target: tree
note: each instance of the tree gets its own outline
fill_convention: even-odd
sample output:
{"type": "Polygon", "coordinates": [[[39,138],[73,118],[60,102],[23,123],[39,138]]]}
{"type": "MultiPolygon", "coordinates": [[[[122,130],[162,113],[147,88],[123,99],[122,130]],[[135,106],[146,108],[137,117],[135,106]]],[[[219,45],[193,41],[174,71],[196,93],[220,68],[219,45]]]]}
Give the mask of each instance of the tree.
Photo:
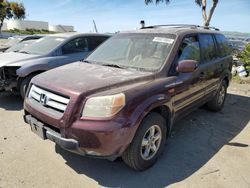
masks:
{"type": "MultiPolygon", "coordinates": [[[[203,19],[204,23],[204,26],[209,26],[210,24],[210,22],[214,12],[219,0],[212,0],[212,5],[208,13],[207,10],[207,0],[195,0],[195,2],[200,8],[201,6],[203,19]]],[[[169,0],[145,0],[145,4],[148,5],[149,3],[153,3],[155,1],[156,4],[164,2],[167,4],[171,1],[169,0]]]]}
{"type": "Polygon", "coordinates": [[[5,19],[24,19],[25,17],[25,9],[22,3],[15,2],[11,2],[6,0],[0,0],[0,32],[1,32],[3,24],[5,19]]]}
{"type": "Polygon", "coordinates": [[[245,48],[242,52],[240,52],[238,56],[241,61],[243,62],[245,67],[248,66],[250,66],[250,43],[248,43],[245,48]]]}

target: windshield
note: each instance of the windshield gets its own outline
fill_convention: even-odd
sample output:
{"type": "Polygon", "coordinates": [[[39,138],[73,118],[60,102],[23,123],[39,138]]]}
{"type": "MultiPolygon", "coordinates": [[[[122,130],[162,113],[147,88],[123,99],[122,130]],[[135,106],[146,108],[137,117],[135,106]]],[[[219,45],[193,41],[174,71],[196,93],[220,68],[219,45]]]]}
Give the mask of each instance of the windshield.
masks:
{"type": "Polygon", "coordinates": [[[17,52],[23,49],[23,48],[28,46],[36,41],[37,40],[27,40],[29,41],[24,41],[14,45],[5,51],[6,52],[17,52]]]}
{"type": "Polygon", "coordinates": [[[158,34],[146,33],[144,34],[118,34],[108,40],[102,45],[93,52],[86,60],[86,61],[103,65],[110,66],[135,69],[147,71],[155,71],[159,69],[163,64],[166,58],[170,52],[175,36],[167,34],[158,34]]]}
{"type": "Polygon", "coordinates": [[[7,43],[4,44],[4,46],[8,46],[9,47],[14,45],[18,43],[23,39],[19,38],[12,38],[10,39],[9,39],[7,43]]]}
{"type": "Polygon", "coordinates": [[[45,55],[49,53],[53,50],[58,46],[63,43],[63,42],[65,39],[60,37],[56,37],[48,36],[50,37],[45,37],[38,40],[32,44],[28,46],[23,48],[20,52],[23,53],[39,55],[45,55]]]}

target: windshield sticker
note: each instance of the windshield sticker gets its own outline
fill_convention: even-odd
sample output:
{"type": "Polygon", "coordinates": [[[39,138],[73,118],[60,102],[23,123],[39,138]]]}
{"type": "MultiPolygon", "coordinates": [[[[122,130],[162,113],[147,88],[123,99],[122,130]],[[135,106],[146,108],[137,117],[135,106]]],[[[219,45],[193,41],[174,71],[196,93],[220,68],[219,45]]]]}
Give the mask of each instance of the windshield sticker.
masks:
{"type": "Polygon", "coordinates": [[[165,38],[161,37],[155,37],[153,40],[153,42],[157,42],[171,44],[174,42],[174,39],[165,38]]]}
{"type": "Polygon", "coordinates": [[[56,38],[56,41],[64,41],[66,39],[60,38],[56,38]]]}

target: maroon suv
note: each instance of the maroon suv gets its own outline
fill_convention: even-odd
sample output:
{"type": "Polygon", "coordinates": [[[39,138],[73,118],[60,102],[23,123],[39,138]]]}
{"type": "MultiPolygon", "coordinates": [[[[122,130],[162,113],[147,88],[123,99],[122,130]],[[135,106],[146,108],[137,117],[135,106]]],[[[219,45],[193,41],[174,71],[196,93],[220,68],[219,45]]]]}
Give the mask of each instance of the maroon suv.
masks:
{"type": "Polygon", "coordinates": [[[121,156],[126,164],[137,170],[143,170],[152,166],[164,149],[166,139],[170,134],[174,121],[202,105],[213,111],[218,111],[222,109],[224,103],[231,74],[232,59],[226,39],[217,29],[205,28],[189,25],[176,25],[174,26],[153,26],[134,31],[116,34],[99,47],[83,62],[78,62],[49,71],[37,76],[31,81],[24,104],[25,113],[24,118],[27,123],[31,125],[31,130],[44,139],[49,139],[65,149],[83,155],[101,158],[114,159],[121,156]]]}

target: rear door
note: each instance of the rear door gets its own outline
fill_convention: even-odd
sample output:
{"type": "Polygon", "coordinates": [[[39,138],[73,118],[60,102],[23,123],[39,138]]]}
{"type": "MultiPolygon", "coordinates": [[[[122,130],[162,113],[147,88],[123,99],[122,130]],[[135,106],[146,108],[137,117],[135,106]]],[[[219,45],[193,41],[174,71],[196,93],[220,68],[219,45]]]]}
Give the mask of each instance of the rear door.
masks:
{"type": "Polygon", "coordinates": [[[214,37],[213,34],[200,34],[199,37],[201,48],[201,60],[202,78],[204,81],[205,87],[206,89],[205,94],[206,96],[217,90],[220,83],[220,76],[223,70],[223,64],[221,64],[221,60],[218,55],[217,50],[216,42],[214,37]]]}
{"type": "Polygon", "coordinates": [[[227,40],[224,35],[220,34],[216,34],[214,35],[215,39],[217,48],[217,54],[219,61],[216,66],[217,66],[217,69],[219,69],[218,73],[220,77],[220,80],[224,78],[227,74],[228,77],[228,72],[230,75],[231,71],[232,63],[233,60],[231,55],[232,51],[227,40]]]}

